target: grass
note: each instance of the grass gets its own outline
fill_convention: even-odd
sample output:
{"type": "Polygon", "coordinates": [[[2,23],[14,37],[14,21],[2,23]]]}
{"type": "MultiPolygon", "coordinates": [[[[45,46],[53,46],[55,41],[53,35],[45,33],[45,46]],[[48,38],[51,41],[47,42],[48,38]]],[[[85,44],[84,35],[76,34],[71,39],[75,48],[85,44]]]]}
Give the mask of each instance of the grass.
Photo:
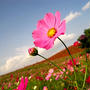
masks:
{"type": "MultiPolygon", "coordinates": [[[[72,87],[74,83],[68,81],[67,79],[65,82],[61,80],[63,79],[55,80],[54,77],[50,77],[52,78],[48,81],[42,80],[43,81],[36,80],[35,76],[36,78],[36,76],[40,76],[44,78],[45,78],[45,74],[49,72],[47,71],[51,68],[54,68],[55,72],[58,72],[58,70],[55,66],[51,65],[48,61],[43,61],[45,62],[35,64],[35,65],[28,66],[18,70],[5,75],[0,76],[0,88],[2,87],[3,83],[7,83],[5,84],[6,86],[6,88],[9,82],[13,83],[12,84],[11,88],[7,89],[10,90],[14,89],[18,86],[14,83],[16,82],[16,78],[18,77],[20,78],[21,76],[26,77],[26,76],[28,77],[33,74],[34,76],[34,78],[30,80],[29,81],[28,85],[27,86],[27,90],[34,90],[34,87],[37,86],[37,89],[35,90],[42,90],[43,86],[47,86],[48,88],[48,90],[63,90],[63,88],[67,86],[67,84],[71,85],[72,87]],[[11,74],[13,74],[13,80],[11,81],[11,74]],[[44,72],[44,75],[41,75],[41,72],[44,72]]],[[[62,66],[64,66],[63,62],[67,62],[70,58],[70,57],[66,55],[66,56],[59,58],[55,58],[57,59],[52,60],[53,62],[61,67],[62,66]]],[[[83,76],[82,73],[77,73],[77,80],[81,80],[77,82],[80,84],[78,85],[82,85],[83,76]]],[[[80,55],[82,51],[80,52],[75,53],[74,52],[73,57],[76,58],[79,56],[80,56],[80,55]]],[[[88,60],[88,73],[89,71],[88,76],[90,73],[90,60],[88,60]]],[[[83,55],[81,59],[80,57],[80,62],[84,62],[85,60],[85,56],[83,55]]],[[[49,58],[50,60],[54,58],[49,58]]],[[[68,90],[73,90],[69,88],[68,90]]],[[[72,78],[74,78],[73,76],[72,74],[72,78]]],[[[89,87],[88,84],[87,87],[89,87]]]]}

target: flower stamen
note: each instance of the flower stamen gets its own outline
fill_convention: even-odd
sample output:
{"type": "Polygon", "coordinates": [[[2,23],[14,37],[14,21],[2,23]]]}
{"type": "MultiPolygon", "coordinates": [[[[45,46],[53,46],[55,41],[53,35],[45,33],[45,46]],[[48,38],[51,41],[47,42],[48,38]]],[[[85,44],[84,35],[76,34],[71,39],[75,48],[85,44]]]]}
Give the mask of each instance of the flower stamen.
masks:
{"type": "Polygon", "coordinates": [[[48,30],[47,34],[49,38],[52,38],[56,33],[56,29],[54,28],[52,28],[48,30]]]}

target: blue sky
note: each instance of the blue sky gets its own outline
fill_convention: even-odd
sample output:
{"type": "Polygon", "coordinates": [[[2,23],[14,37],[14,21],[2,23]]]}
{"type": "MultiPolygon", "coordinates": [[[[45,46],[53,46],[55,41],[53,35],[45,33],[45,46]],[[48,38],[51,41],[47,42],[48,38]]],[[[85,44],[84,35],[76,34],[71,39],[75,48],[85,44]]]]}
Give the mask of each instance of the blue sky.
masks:
{"type": "MultiPolygon", "coordinates": [[[[50,12],[54,14],[57,10],[60,11],[61,15],[61,19],[65,19],[67,20],[67,24],[66,33],[67,35],[72,33],[76,35],[76,37],[83,33],[84,29],[89,27],[90,25],[90,2],[87,0],[52,0],[0,0],[0,66],[4,65],[8,59],[8,58],[16,56],[16,49],[19,48],[23,47],[32,46],[33,44],[32,32],[36,27],[37,22],[38,20],[43,18],[46,13],[50,12]]],[[[77,38],[73,39],[76,40],[76,39],[77,38]]],[[[70,44],[72,44],[71,42],[70,44]]]]}

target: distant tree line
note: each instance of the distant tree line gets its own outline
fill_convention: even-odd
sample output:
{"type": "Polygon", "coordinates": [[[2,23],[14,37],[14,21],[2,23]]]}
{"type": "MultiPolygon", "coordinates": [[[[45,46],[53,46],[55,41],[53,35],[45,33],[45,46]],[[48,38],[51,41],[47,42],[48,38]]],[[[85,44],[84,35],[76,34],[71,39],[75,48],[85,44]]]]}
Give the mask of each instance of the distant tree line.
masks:
{"type": "Polygon", "coordinates": [[[81,44],[80,47],[82,48],[86,48],[86,50],[89,54],[90,52],[90,28],[84,30],[84,34],[79,37],[78,40],[81,44]]]}

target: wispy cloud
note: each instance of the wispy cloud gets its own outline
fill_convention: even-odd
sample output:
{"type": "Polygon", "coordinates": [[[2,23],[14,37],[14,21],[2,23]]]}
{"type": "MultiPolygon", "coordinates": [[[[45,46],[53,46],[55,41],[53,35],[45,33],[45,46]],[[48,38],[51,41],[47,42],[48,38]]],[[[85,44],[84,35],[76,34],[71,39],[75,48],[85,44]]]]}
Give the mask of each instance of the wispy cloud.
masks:
{"type": "Polygon", "coordinates": [[[88,10],[86,9],[90,8],[90,1],[88,1],[82,8],[83,11],[88,10]]]}
{"type": "MultiPolygon", "coordinates": [[[[0,75],[3,74],[10,72],[23,67],[29,65],[34,64],[34,63],[42,61],[43,59],[38,56],[32,57],[31,55],[30,57],[27,51],[29,47],[30,49],[30,46],[23,46],[25,47],[16,48],[16,56],[10,57],[7,59],[5,64],[0,67],[0,75]]],[[[49,57],[56,53],[62,49],[61,46],[62,46],[59,40],[57,39],[56,38],[54,45],[55,46],[51,49],[46,51],[45,49],[38,48],[39,55],[40,54],[41,54],[48,58],[49,57]]],[[[71,33],[73,34],[66,34],[59,37],[66,42],[68,41],[68,42],[74,39],[75,38],[75,34],[71,33]]]]}
{"type": "Polygon", "coordinates": [[[68,15],[65,17],[66,23],[70,22],[72,20],[77,17],[81,15],[81,13],[79,12],[73,12],[75,13],[71,12],[70,11],[69,15],[68,15]]]}
{"type": "MultiPolygon", "coordinates": [[[[73,39],[77,36],[73,33],[69,34],[65,34],[59,37],[64,41],[68,41],[73,39]]],[[[57,38],[55,41],[55,45],[59,44],[60,42],[57,38]]]]}

